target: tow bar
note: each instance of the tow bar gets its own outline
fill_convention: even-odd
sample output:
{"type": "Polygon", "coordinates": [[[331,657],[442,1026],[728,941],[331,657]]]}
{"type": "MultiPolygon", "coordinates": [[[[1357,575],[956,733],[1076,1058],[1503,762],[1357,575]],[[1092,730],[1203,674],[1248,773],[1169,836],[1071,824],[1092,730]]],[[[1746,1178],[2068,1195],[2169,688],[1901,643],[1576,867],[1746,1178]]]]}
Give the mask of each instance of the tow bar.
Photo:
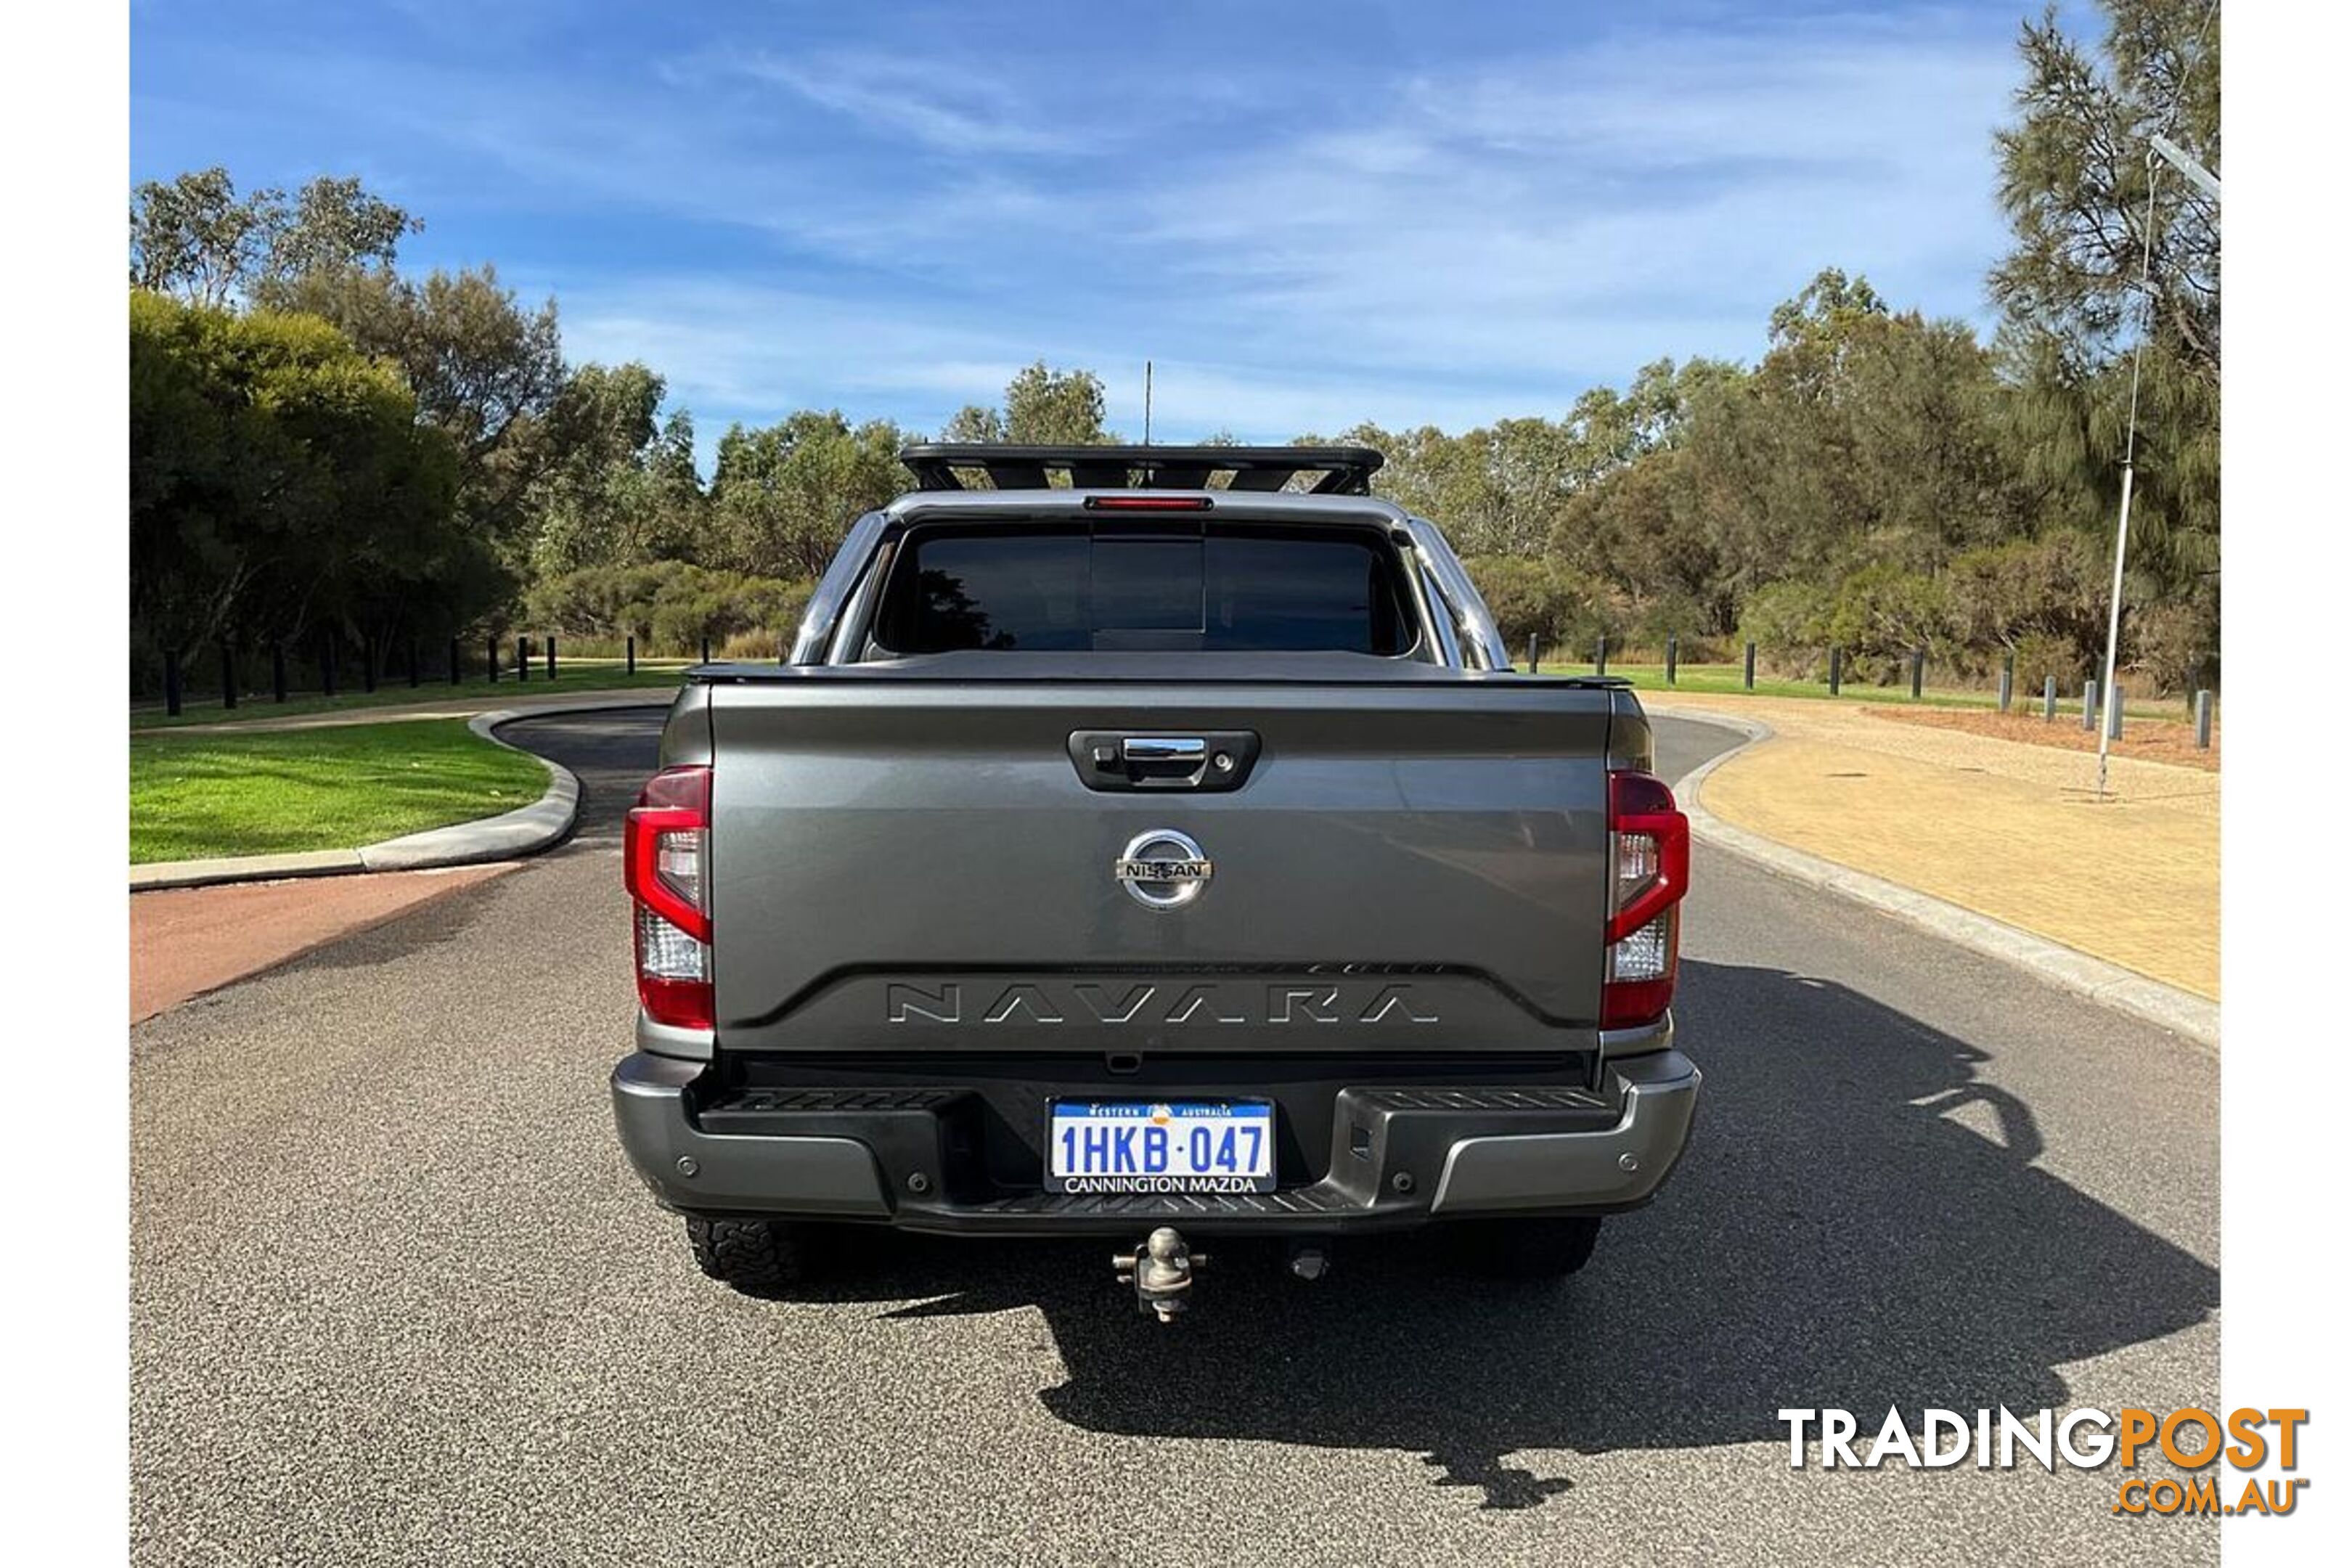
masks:
{"type": "MultiPolygon", "coordinates": [[[[1113,1268],[1119,1278],[1134,1285],[1139,1312],[1156,1315],[1164,1324],[1190,1306],[1195,1274],[1210,1261],[1206,1254],[1193,1253],[1185,1238],[1172,1226],[1157,1227],[1143,1243],[1131,1251],[1114,1254],[1113,1268]]],[[[1326,1245],[1318,1238],[1293,1242],[1289,1249],[1288,1270],[1296,1279],[1311,1283],[1326,1278],[1330,1265],[1326,1245]]]]}
{"type": "Polygon", "coordinates": [[[1193,1255],[1180,1232],[1167,1226],[1155,1229],[1142,1245],[1131,1251],[1114,1255],[1114,1271],[1135,1286],[1139,1312],[1156,1313],[1161,1322],[1169,1322],[1188,1306],[1195,1272],[1208,1262],[1206,1254],[1193,1255]]]}

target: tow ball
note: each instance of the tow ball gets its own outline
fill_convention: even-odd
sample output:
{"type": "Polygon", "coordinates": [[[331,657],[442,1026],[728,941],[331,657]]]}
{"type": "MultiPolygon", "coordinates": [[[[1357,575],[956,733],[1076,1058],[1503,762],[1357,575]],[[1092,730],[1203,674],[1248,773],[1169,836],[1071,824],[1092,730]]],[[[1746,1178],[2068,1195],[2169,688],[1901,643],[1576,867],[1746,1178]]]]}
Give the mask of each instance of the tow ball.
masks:
{"type": "Polygon", "coordinates": [[[1193,1254],[1179,1231],[1164,1226],[1154,1230],[1139,1247],[1114,1256],[1113,1266],[1119,1277],[1131,1282],[1136,1289],[1139,1312],[1155,1313],[1164,1324],[1188,1307],[1196,1271],[1209,1261],[1205,1254],[1193,1254]]]}

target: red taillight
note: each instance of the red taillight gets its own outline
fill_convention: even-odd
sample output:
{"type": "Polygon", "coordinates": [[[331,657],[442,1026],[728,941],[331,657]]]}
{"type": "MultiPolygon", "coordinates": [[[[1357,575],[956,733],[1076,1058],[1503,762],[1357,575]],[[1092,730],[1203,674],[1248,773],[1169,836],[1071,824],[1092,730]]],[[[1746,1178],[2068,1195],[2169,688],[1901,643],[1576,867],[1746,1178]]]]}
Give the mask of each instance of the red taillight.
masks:
{"type": "Polygon", "coordinates": [[[1135,495],[1131,496],[1096,495],[1087,497],[1082,503],[1086,509],[1099,510],[1153,511],[1204,510],[1213,509],[1213,498],[1206,495],[1170,496],[1135,495]]]}
{"type": "Polygon", "coordinates": [[[1601,1024],[1606,1029],[1634,1026],[1656,1021],[1670,1005],[1678,963],[1678,904],[1688,889],[1689,828],[1667,785],[1649,773],[1628,770],[1610,774],[1610,885],[1601,1024]]]}
{"type": "Polygon", "coordinates": [[[684,1027],[714,1027],[709,900],[709,768],[697,765],[665,769],[649,781],[625,820],[624,849],[625,882],[634,904],[635,949],[640,998],[646,1014],[656,1022],[684,1027]]]}

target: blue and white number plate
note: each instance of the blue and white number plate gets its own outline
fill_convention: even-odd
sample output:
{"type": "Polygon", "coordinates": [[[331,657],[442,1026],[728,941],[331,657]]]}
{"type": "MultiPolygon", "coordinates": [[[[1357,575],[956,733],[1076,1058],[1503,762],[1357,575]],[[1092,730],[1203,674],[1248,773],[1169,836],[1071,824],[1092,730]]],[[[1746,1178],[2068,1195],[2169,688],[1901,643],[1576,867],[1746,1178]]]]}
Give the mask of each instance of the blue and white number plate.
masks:
{"type": "Polygon", "coordinates": [[[1269,1102],[1213,1100],[1130,1101],[1058,1100],[1050,1103],[1046,1191],[1071,1194],[1235,1194],[1266,1192],[1275,1189],[1274,1108],[1269,1102]]]}

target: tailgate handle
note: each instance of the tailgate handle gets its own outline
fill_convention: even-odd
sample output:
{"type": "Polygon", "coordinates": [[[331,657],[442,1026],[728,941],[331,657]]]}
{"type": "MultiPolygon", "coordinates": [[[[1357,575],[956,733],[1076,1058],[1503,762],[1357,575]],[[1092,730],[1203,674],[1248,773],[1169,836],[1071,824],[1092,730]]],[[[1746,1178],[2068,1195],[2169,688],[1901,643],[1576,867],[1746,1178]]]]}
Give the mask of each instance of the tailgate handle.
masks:
{"type": "Polygon", "coordinates": [[[1124,760],[1131,763],[1183,762],[1196,768],[1206,763],[1207,744],[1205,738],[1127,737],[1120,743],[1124,760]]]}
{"type": "Polygon", "coordinates": [[[1086,787],[1099,791],[1181,790],[1212,793],[1237,788],[1247,777],[1260,752],[1259,737],[1253,731],[1207,731],[1188,735],[1136,734],[1114,731],[1073,732],[1068,739],[1069,754],[1086,787]]]}

